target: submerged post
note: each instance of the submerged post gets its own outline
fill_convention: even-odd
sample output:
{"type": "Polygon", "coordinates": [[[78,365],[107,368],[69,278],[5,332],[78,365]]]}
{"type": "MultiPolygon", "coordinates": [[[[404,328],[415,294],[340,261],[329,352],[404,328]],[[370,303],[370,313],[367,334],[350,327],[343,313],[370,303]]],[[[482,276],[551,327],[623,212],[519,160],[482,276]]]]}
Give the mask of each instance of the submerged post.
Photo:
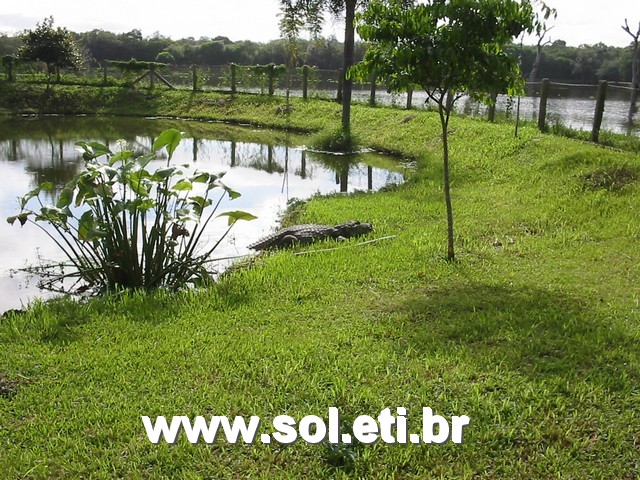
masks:
{"type": "Polygon", "coordinates": [[[607,85],[608,85],[607,81],[601,81],[598,88],[595,111],[593,126],[591,134],[591,142],[597,143],[599,139],[599,133],[603,117],[606,95],[607,85]]]}
{"type": "Polygon", "coordinates": [[[538,122],[538,127],[540,131],[545,132],[547,131],[546,118],[547,102],[549,91],[550,83],[548,78],[544,78],[542,82],[540,97],[539,113],[538,122]]]}

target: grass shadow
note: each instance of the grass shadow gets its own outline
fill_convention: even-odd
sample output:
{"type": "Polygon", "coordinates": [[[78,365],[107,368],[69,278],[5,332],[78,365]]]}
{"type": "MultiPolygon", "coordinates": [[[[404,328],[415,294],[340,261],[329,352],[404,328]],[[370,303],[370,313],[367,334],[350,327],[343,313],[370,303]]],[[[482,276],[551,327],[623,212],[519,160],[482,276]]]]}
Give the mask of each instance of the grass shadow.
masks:
{"type": "Polygon", "coordinates": [[[483,283],[471,283],[466,285],[429,291],[414,296],[401,307],[410,318],[414,327],[410,333],[410,341],[416,350],[445,350],[464,349],[478,365],[494,366],[499,364],[532,378],[555,378],[563,382],[571,378],[595,383],[611,391],[629,390],[640,381],[640,373],[634,368],[640,361],[636,340],[603,312],[590,308],[578,299],[561,292],[528,286],[515,286],[510,288],[483,283]]]}

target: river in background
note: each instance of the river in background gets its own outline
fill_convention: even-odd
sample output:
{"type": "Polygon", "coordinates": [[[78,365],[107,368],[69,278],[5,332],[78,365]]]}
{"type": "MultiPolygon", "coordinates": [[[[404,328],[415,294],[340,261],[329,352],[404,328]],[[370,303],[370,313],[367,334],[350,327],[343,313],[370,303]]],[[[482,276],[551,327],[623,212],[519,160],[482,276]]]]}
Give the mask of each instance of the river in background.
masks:
{"type": "MultiPolygon", "coordinates": [[[[62,256],[51,239],[33,224],[10,226],[4,219],[19,212],[18,198],[45,181],[52,182],[54,196],[83,166],[81,154],[76,150],[75,141],[90,140],[113,146],[118,139],[124,139],[137,153],[148,152],[156,135],[168,128],[177,128],[186,134],[174,155],[173,162],[215,172],[226,171],[225,183],[242,194],[239,199],[223,201],[220,210],[243,210],[258,216],[257,221],[239,221],[214,256],[218,258],[249,254],[247,245],[274,231],[280,215],[291,199],[306,199],[317,193],[345,192],[376,190],[386,185],[402,182],[409,169],[395,158],[375,153],[365,153],[352,156],[337,156],[314,153],[305,148],[306,137],[271,131],[230,126],[218,123],[192,122],[158,119],[109,118],[99,117],[50,117],[40,118],[21,117],[0,120],[0,176],[3,184],[0,193],[0,312],[13,308],[20,308],[34,298],[44,296],[36,286],[37,281],[18,270],[43,260],[63,260],[62,256]]],[[[215,242],[226,225],[226,219],[220,219],[208,228],[209,242],[215,242]]],[[[53,195],[46,201],[54,203],[53,195]]]]}
{"type": "MultiPolygon", "coordinates": [[[[558,123],[572,128],[591,131],[594,117],[597,90],[596,86],[587,86],[551,83],[547,106],[547,124],[552,125],[558,123]]],[[[640,136],[640,123],[630,128],[627,122],[630,96],[630,90],[626,87],[609,85],[606,98],[601,128],[613,132],[640,136]]],[[[537,122],[540,102],[538,84],[534,84],[528,96],[520,97],[520,119],[537,122]]],[[[463,96],[455,105],[456,112],[474,117],[487,118],[487,106],[463,96]]],[[[499,95],[496,102],[496,114],[515,121],[518,107],[518,98],[505,95],[499,95]]],[[[384,86],[376,92],[376,102],[382,105],[406,106],[406,94],[391,94],[384,91],[384,86]]],[[[412,105],[418,109],[433,106],[423,91],[417,91],[413,93],[412,105]]],[[[356,90],[353,94],[354,101],[369,102],[370,91],[356,90]]],[[[640,120],[640,112],[635,115],[636,121],[640,120]]]]}

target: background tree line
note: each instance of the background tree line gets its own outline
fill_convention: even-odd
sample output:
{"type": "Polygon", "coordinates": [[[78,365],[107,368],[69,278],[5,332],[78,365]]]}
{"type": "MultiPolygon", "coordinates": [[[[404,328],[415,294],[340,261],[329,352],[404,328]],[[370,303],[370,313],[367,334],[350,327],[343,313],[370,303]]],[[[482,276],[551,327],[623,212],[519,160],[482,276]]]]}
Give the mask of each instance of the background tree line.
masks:
{"type": "MultiPolygon", "coordinates": [[[[279,39],[264,43],[249,41],[233,41],[226,37],[185,38],[173,40],[158,33],[144,38],[139,29],[119,34],[97,29],[88,32],[80,33],[71,32],[82,53],[84,64],[95,65],[107,60],[128,60],[132,58],[143,61],[159,61],[172,64],[222,65],[233,62],[242,65],[250,65],[274,63],[286,64],[290,58],[287,40],[279,39]]],[[[595,45],[567,46],[563,40],[558,40],[544,47],[540,66],[536,80],[546,77],[552,80],[593,84],[600,80],[631,82],[632,50],[628,47],[612,47],[600,43],[595,45]]],[[[333,37],[316,40],[296,39],[297,65],[307,64],[321,69],[336,70],[342,67],[343,43],[333,37]]],[[[536,54],[536,46],[513,44],[508,47],[508,52],[515,57],[521,56],[523,73],[527,75],[532,70],[536,54]]],[[[19,35],[0,35],[0,55],[16,54],[22,43],[19,35]]],[[[355,62],[362,60],[366,48],[364,43],[356,41],[355,62]]]]}

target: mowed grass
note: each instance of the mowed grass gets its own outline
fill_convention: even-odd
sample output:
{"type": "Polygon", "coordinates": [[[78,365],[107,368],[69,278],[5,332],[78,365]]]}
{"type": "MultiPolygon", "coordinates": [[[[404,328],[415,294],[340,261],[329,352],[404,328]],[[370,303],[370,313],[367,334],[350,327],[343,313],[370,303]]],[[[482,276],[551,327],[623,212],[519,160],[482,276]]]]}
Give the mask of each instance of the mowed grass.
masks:
{"type": "MultiPolygon", "coordinates": [[[[446,236],[438,119],[427,111],[404,123],[407,112],[392,109],[355,107],[354,130],[366,145],[397,152],[419,161],[418,173],[406,184],[383,192],[314,198],[298,214],[297,222],[335,223],[354,218],[374,222],[375,232],[366,238],[396,237],[358,247],[350,240],[339,250],[300,255],[290,251],[259,257],[250,268],[236,270],[207,291],[121,295],[81,304],[69,302],[34,306],[26,315],[0,319],[0,477],[13,478],[573,478],[635,479],[640,475],[640,342],[640,250],[639,157],[547,135],[526,126],[515,140],[512,127],[455,117],[451,123],[453,195],[458,262],[445,262],[446,236]],[[262,416],[264,434],[277,414],[326,416],[330,405],[339,408],[346,423],[362,414],[377,416],[383,408],[407,407],[410,431],[419,432],[422,406],[444,416],[467,415],[472,419],[461,445],[351,445],[336,453],[323,444],[230,445],[221,437],[214,444],[190,445],[183,436],[175,445],[149,443],[140,416],[262,416]],[[342,462],[340,453],[355,460],[342,462]]],[[[223,101],[201,116],[250,119],[273,126],[283,120],[273,113],[275,101],[242,97],[223,101]]],[[[339,107],[327,102],[294,102],[294,112],[286,121],[297,130],[315,131],[336,124],[339,107]]],[[[324,242],[313,249],[335,247],[324,242]]]]}

